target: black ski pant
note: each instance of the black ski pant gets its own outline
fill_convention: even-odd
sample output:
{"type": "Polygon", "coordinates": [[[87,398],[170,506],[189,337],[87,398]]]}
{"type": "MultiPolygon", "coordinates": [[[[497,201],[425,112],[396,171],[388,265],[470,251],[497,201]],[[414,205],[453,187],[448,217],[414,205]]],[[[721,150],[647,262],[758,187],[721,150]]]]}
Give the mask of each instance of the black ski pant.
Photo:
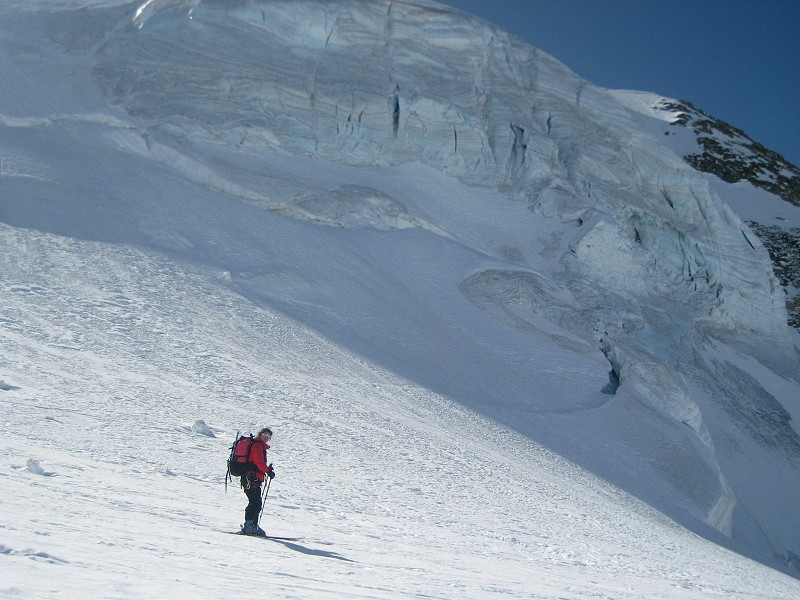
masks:
{"type": "Polygon", "coordinates": [[[245,510],[245,521],[257,521],[262,508],[261,483],[259,479],[254,475],[244,476],[241,479],[242,486],[249,502],[245,510]]]}

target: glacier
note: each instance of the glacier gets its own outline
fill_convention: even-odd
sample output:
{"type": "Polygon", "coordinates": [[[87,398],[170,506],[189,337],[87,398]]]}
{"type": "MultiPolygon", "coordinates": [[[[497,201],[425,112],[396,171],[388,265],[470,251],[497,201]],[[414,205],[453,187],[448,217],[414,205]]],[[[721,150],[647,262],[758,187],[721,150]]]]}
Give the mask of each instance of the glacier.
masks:
{"type": "MultiPolygon", "coordinates": [[[[164,348],[173,321],[188,332],[218,318],[185,297],[208,294],[222,313],[241,299],[272,314],[257,326],[303,345],[287,351],[270,343],[266,359],[307,369],[312,392],[313,367],[302,362],[302,350],[330,344],[330,381],[349,375],[335,370],[339,347],[352,355],[349,369],[360,372],[366,362],[505,426],[642,500],[702,537],[796,576],[800,531],[793,504],[800,491],[800,342],[786,324],[785,298],[763,244],[723,198],[724,189],[693,169],[648,125],[629,94],[596,87],[544,52],[481,20],[430,1],[294,0],[290,2],[195,0],[17,2],[0,2],[3,90],[0,99],[0,221],[3,227],[4,330],[3,394],[25,394],[37,342],[76,366],[90,347],[101,363],[119,352],[141,368],[147,356],[188,398],[191,379],[214,385],[191,365],[191,352],[216,373],[215,346],[236,345],[214,335],[201,348],[180,350],[179,335],[164,348]],[[160,301],[135,283],[138,270],[167,290],[160,301]],[[156,330],[142,329],[137,310],[159,314],[156,330]],[[184,301],[204,316],[176,314],[168,305],[184,301]],[[80,317],[52,292],[88,305],[80,317]],[[211,294],[195,279],[201,271],[214,282],[211,294]],[[108,298],[93,306],[91,292],[108,298]]],[[[123,380],[147,389],[147,404],[165,419],[153,389],[121,367],[106,378],[124,405],[123,380]]],[[[224,384],[241,396],[265,386],[238,366],[224,384]]],[[[247,331],[252,356],[260,351],[252,326],[236,321],[237,331],[247,331]]],[[[94,383],[86,401],[104,392],[94,383]]]]}
{"type": "MultiPolygon", "coordinates": [[[[769,270],[763,268],[763,248],[734,214],[714,197],[705,180],[636,125],[615,99],[574,75],[554,59],[507,34],[466,18],[455,21],[448,11],[433,11],[423,3],[298,3],[290,12],[275,4],[190,3],[175,3],[145,5],[125,32],[119,32],[100,47],[94,73],[108,93],[129,112],[155,124],[150,132],[247,148],[271,148],[352,165],[394,165],[416,161],[469,183],[496,186],[529,205],[534,213],[581,223],[585,231],[573,248],[584,277],[601,271],[616,287],[624,281],[636,297],[651,290],[639,273],[655,271],[666,287],[680,286],[725,328],[741,326],[780,338],[785,320],[782,294],[769,270]],[[196,64],[202,65],[202,79],[192,75],[196,64]],[[247,40],[232,48],[227,39],[247,40]],[[464,56],[470,46],[482,51],[464,56]],[[598,256],[599,245],[608,256],[598,256]]],[[[258,184],[236,191],[247,198],[258,184]]],[[[282,200],[272,197],[265,202],[274,209],[282,200]]]]}

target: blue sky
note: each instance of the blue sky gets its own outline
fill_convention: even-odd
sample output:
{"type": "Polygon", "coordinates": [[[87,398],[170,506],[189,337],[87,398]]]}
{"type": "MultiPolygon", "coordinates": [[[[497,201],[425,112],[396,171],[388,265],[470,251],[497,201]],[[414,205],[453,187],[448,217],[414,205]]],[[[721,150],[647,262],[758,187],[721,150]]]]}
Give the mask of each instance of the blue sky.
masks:
{"type": "Polygon", "coordinates": [[[800,0],[439,0],[445,3],[495,23],[553,55],[580,76],[602,87],[650,91],[672,98],[688,100],[700,109],[745,131],[752,138],[800,167],[800,0]]]}

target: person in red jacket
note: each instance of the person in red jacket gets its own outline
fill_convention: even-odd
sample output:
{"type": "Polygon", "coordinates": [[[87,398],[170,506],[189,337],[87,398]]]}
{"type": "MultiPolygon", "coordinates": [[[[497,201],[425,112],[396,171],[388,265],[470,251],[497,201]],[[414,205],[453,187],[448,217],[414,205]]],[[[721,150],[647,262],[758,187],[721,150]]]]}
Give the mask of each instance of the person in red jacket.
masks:
{"type": "Polygon", "coordinates": [[[267,442],[272,438],[272,430],[265,427],[259,431],[250,446],[248,462],[252,464],[255,468],[244,473],[241,477],[241,484],[249,502],[245,510],[245,522],[242,528],[242,533],[248,535],[266,536],[264,530],[258,526],[258,521],[262,508],[261,484],[267,476],[271,479],[275,477],[275,472],[271,465],[267,465],[267,451],[270,447],[267,442]]]}

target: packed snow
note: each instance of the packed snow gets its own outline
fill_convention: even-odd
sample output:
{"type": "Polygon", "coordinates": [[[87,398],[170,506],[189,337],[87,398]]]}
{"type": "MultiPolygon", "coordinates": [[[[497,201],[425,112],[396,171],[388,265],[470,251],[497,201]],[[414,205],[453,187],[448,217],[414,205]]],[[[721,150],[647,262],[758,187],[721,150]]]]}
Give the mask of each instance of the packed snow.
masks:
{"type": "Polygon", "coordinates": [[[800,598],[800,524],[795,517],[800,488],[800,342],[787,326],[783,297],[763,248],[709,179],[694,172],[656,133],[648,98],[594,88],[553,58],[482,21],[430,1],[247,1],[0,0],[0,447],[6,460],[0,471],[0,598],[193,598],[265,593],[281,598],[800,598]],[[267,424],[275,432],[269,457],[276,469],[261,525],[271,534],[301,537],[294,542],[235,537],[246,501],[235,480],[224,490],[225,459],[237,431],[254,432],[267,424]]]}

